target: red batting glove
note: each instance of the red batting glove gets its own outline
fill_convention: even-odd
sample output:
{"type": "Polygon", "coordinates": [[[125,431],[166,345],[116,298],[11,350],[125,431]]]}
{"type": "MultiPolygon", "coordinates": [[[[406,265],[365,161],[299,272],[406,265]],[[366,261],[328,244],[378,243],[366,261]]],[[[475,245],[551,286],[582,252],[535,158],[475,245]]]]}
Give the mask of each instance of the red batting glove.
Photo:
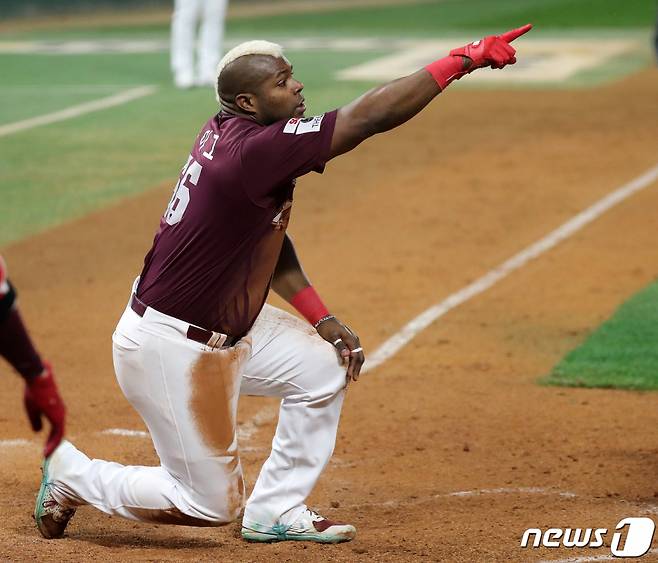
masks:
{"type": "Polygon", "coordinates": [[[65,406],[58,392],[51,366],[44,362],[46,373],[31,380],[26,384],[24,395],[24,405],[33,430],[38,433],[43,427],[41,416],[45,416],[51,424],[51,430],[44,448],[44,457],[49,457],[62,440],[64,434],[65,416],[65,406]]]}
{"type": "Polygon", "coordinates": [[[472,60],[472,64],[467,72],[480,68],[490,66],[493,68],[502,68],[509,64],[514,64],[516,61],[515,55],[516,51],[510,44],[513,40],[526,33],[532,28],[531,23],[517,29],[509,31],[499,36],[489,36],[457,49],[453,49],[450,53],[451,56],[462,56],[467,57],[472,60]]]}

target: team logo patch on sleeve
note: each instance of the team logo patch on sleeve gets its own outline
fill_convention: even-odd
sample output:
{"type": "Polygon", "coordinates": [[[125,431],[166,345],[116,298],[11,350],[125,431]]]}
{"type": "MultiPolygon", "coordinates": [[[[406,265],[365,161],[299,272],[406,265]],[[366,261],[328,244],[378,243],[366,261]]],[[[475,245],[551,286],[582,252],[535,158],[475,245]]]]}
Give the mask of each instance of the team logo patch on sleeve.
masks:
{"type": "Polygon", "coordinates": [[[293,134],[295,133],[298,126],[301,120],[300,118],[293,118],[288,121],[284,127],[283,131],[284,133],[293,134]]]}
{"type": "Polygon", "coordinates": [[[301,134],[316,132],[320,131],[322,121],[324,117],[324,113],[323,115],[305,118],[293,118],[288,121],[284,127],[283,131],[284,133],[300,135],[301,134]]]}

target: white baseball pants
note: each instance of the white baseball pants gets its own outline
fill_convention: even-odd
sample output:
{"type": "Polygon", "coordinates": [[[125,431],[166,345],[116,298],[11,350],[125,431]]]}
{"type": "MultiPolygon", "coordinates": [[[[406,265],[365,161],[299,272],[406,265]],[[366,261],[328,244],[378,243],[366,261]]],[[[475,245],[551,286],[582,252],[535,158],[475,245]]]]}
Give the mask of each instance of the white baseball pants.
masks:
{"type": "Polygon", "coordinates": [[[204,84],[213,84],[216,78],[216,68],[222,54],[222,46],[224,30],[224,21],[228,0],[175,0],[171,26],[171,67],[178,85],[191,86],[193,82],[204,84]],[[195,42],[196,44],[197,57],[196,68],[194,62],[195,42]],[[197,40],[197,26],[200,21],[199,32],[197,40]]]}
{"type": "Polygon", "coordinates": [[[190,525],[220,525],[234,520],[244,505],[244,488],[238,450],[235,421],[239,394],[283,397],[270,456],[264,464],[245,509],[243,522],[251,527],[293,523],[305,508],[305,502],[333,452],[346,381],[345,372],[332,345],[321,339],[308,324],[283,311],[266,305],[249,334],[232,348],[213,350],[186,337],[188,324],[149,308],[141,318],[128,306],[113,336],[115,369],[121,390],[145,421],[161,463],[159,467],[129,466],[90,458],[66,442],[52,455],[49,469],[55,499],[65,506],[92,505],[104,512],[135,520],[190,525]]]}

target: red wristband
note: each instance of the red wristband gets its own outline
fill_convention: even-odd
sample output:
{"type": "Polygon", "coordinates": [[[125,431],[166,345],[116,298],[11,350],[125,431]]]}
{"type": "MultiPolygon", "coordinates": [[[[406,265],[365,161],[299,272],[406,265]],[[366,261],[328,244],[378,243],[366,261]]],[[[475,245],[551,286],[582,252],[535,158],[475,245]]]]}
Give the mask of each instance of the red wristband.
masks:
{"type": "Polygon", "coordinates": [[[463,70],[463,58],[460,56],[448,56],[428,64],[425,68],[433,77],[441,89],[444,90],[452,81],[460,78],[466,74],[467,72],[463,70]]]}
{"type": "Polygon", "coordinates": [[[322,318],[330,314],[315,290],[312,286],[308,286],[296,293],[290,301],[297,311],[305,317],[310,324],[314,325],[322,318]]]}

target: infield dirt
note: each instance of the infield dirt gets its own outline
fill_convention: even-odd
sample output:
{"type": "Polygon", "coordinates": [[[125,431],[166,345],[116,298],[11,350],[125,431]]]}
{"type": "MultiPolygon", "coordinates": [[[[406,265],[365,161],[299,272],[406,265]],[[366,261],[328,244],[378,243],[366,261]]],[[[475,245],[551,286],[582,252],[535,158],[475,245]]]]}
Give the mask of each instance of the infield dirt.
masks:
{"type": "MultiPolygon", "coordinates": [[[[7,375],[0,403],[1,439],[32,439],[31,445],[0,448],[1,560],[66,560],[387,561],[525,561],[605,554],[610,550],[520,549],[519,540],[526,527],[614,527],[622,517],[654,514],[658,508],[658,397],[647,393],[541,387],[536,381],[623,301],[658,275],[658,186],[654,185],[618,206],[567,241],[435,323],[396,356],[349,388],[334,458],[308,503],[329,517],[356,524],[357,540],[338,546],[299,544],[249,545],[239,540],[237,523],[216,530],[140,524],[109,517],[89,507],[79,510],[62,541],[41,540],[30,517],[39,480],[40,446],[30,433],[20,403],[20,379],[7,375]]],[[[592,203],[656,164],[658,82],[652,69],[596,90],[483,92],[452,89],[417,118],[394,133],[385,134],[329,164],[324,176],[309,176],[299,181],[290,229],[306,269],[330,307],[359,333],[367,351],[375,348],[411,318],[531,244],[592,203]]],[[[53,361],[69,408],[69,435],[90,456],[132,464],[154,464],[158,462],[148,439],[100,434],[108,428],[145,429],[120,392],[113,376],[110,338],[172,189],[167,185],[3,250],[25,314],[43,354],[53,361]]],[[[241,450],[249,488],[267,454],[275,420],[261,424],[241,450]]],[[[272,401],[242,397],[239,419],[243,424],[272,401]]]]}

